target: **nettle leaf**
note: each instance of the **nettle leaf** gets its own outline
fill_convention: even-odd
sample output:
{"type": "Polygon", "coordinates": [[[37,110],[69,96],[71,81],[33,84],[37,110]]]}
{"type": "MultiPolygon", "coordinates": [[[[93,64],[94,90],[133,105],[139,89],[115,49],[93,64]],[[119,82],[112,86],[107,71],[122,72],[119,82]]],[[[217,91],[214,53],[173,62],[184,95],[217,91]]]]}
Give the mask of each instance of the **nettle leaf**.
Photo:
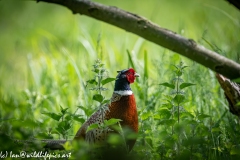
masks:
{"type": "Polygon", "coordinates": [[[107,78],[101,81],[102,86],[103,85],[104,85],[111,82],[116,80],[116,78],[107,78]]]}
{"type": "Polygon", "coordinates": [[[183,72],[181,71],[183,70],[179,69],[175,71],[175,72],[177,76],[181,76],[183,72]]]}
{"type": "Polygon", "coordinates": [[[61,110],[62,115],[63,114],[67,113],[65,112],[70,108],[65,108],[65,109],[61,107],[63,106],[60,106],[61,110]]]}
{"type": "Polygon", "coordinates": [[[102,104],[106,104],[111,102],[110,101],[109,99],[104,99],[106,100],[103,100],[102,104]]]}
{"type": "Polygon", "coordinates": [[[165,118],[169,118],[171,115],[171,111],[170,110],[166,108],[163,108],[161,109],[157,112],[161,117],[165,118]]]}
{"type": "Polygon", "coordinates": [[[72,115],[68,114],[64,117],[64,121],[65,120],[69,121],[72,120],[73,116],[72,118],[72,115]]]}
{"type": "Polygon", "coordinates": [[[164,83],[162,83],[158,85],[162,85],[166,87],[174,89],[175,87],[175,85],[173,84],[171,84],[167,82],[164,83]]]}
{"type": "Polygon", "coordinates": [[[182,69],[189,67],[187,66],[183,66],[182,69]]]}
{"type": "Polygon", "coordinates": [[[144,112],[143,114],[142,112],[141,118],[142,120],[146,120],[147,119],[151,116],[151,112],[144,112]]]}
{"type": "Polygon", "coordinates": [[[73,115],[73,119],[76,121],[83,123],[85,122],[85,119],[80,117],[83,117],[80,115],[73,115]]]}
{"type": "Polygon", "coordinates": [[[58,131],[61,133],[62,133],[70,129],[71,127],[71,123],[70,123],[67,121],[63,121],[59,123],[56,129],[58,131]]]}
{"type": "Polygon", "coordinates": [[[96,94],[93,96],[93,100],[97,101],[101,103],[103,100],[104,99],[102,95],[98,94],[96,94]]]}
{"type": "Polygon", "coordinates": [[[100,70],[98,68],[94,68],[92,71],[96,73],[99,73],[100,70]]]}
{"type": "Polygon", "coordinates": [[[191,86],[196,84],[190,83],[183,83],[180,85],[180,89],[181,89],[191,86]]]}
{"type": "Polygon", "coordinates": [[[176,95],[173,99],[173,101],[179,104],[183,102],[185,98],[185,96],[180,94],[176,95]]]}
{"type": "Polygon", "coordinates": [[[97,79],[91,79],[87,81],[87,83],[97,85],[98,84],[96,80],[97,79]]]}
{"type": "Polygon", "coordinates": [[[87,132],[94,129],[98,128],[98,124],[96,123],[94,123],[89,126],[88,127],[86,132],[87,132]]]}
{"type": "Polygon", "coordinates": [[[190,112],[182,112],[180,116],[182,118],[188,118],[193,119],[194,118],[194,114],[193,116],[190,112]]]}
{"type": "Polygon", "coordinates": [[[123,120],[119,119],[112,118],[108,120],[104,120],[104,125],[105,127],[113,125],[123,120]]]}
{"type": "Polygon", "coordinates": [[[63,115],[55,114],[57,113],[47,112],[42,112],[42,114],[46,115],[53,119],[57,121],[59,121],[62,116],[63,115]]]}

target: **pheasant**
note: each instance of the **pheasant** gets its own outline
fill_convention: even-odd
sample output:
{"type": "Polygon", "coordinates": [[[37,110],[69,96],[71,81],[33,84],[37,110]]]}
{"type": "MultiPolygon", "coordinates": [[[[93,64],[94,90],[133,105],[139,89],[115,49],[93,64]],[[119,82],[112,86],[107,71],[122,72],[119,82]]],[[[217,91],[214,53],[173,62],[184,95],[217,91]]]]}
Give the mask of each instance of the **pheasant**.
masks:
{"type": "MultiPolygon", "coordinates": [[[[129,68],[118,72],[118,74],[116,78],[114,90],[109,104],[107,105],[107,109],[103,112],[99,110],[92,114],[92,115],[80,128],[77,132],[74,138],[74,141],[84,140],[89,143],[93,143],[102,142],[106,139],[106,135],[113,131],[109,127],[106,131],[99,128],[94,129],[87,132],[87,129],[90,125],[95,123],[100,124],[104,122],[104,120],[108,120],[112,118],[121,119],[120,123],[122,127],[126,127],[130,128],[133,132],[138,133],[138,117],[136,103],[135,98],[129,84],[134,83],[136,78],[140,75],[134,71],[136,70],[129,68]]],[[[46,143],[45,148],[53,150],[64,150],[63,144],[67,141],[65,140],[40,140],[46,143]]],[[[131,151],[134,145],[136,140],[128,140],[127,143],[128,151],[131,151]]]]}
{"type": "MultiPolygon", "coordinates": [[[[89,126],[94,123],[101,124],[104,120],[108,120],[112,118],[121,119],[122,121],[120,122],[121,126],[125,126],[130,128],[133,131],[137,133],[138,131],[138,118],[136,105],[135,98],[132,91],[130,87],[130,84],[134,82],[136,77],[139,77],[139,73],[138,75],[134,70],[135,69],[129,68],[131,69],[127,69],[120,71],[118,71],[118,74],[116,78],[114,90],[111,99],[110,104],[108,104],[108,109],[103,112],[99,110],[94,113],[81,127],[76,134],[74,140],[84,139],[86,141],[90,143],[94,143],[104,141],[108,133],[111,132],[111,129],[103,130],[99,128],[94,129],[87,132],[86,133],[88,126],[89,126]]],[[[134,145],[136,140],[128,140],[127,143],[129,151],[132,149],[134,145]]]]}

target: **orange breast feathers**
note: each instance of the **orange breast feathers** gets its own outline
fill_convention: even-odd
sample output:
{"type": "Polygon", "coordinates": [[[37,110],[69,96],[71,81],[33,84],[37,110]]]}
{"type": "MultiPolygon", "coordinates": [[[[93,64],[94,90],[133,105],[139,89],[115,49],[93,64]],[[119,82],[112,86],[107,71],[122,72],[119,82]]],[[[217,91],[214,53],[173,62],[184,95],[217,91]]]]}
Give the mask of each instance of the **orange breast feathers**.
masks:
{"type": "Polygon", "coordinates": [[[121,96],[119,100],[112,102],[109,106],[109,110],[110,111],[106,112],[106,119],[116,118],[117,119],[121,119],[122,121],[120,123],[123,127],[126,126],[132,129],[133,131],[138,132],[138,117],[136,104],[135,99],[133,93],[132,95],[122,96],[121,96]]]}
{"type": "MultiPolygon", "coordinates": [[[[130,95],[124,96],[114,93],[112,97],[111,102],[108,107],[109,109],[107,110],[103,113],[99,110],[92,115],[81,127],[76,134],[74,139],[86,139],[84,140],[91,143],[95,143],[101,141],[105,141],[103,140],[107,137],[104,136],[110,132],[110,130],[103,131],[99,128],[86,132],[88,126],[94,123],[98,124],[103,123],[103,119],[108,120],[112,118],[120,119],[123,120],[119,123],[124,127],[128,127],[134,131],[134,132],[138,132],[138,117],[135,99],[134,95],[130,95]]],[[[135,141],[134,140],[130,146],[131,149],[135,142],[135,141]]]]}

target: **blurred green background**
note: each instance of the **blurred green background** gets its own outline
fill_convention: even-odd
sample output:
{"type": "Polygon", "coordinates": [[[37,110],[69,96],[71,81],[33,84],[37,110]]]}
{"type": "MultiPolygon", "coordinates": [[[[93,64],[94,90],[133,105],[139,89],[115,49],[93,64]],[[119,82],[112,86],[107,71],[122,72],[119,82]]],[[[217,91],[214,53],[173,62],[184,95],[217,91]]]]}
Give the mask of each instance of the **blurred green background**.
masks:
{"type": "MultiPolygon", "coordinates": [[[[137,84],[131,85],[136,96],[140,112],[148,106],[148,102],[156,92],[162,93],[156,98],[155,110],[161,107],[163,95],[169,92],[157,84],[170,80],[173,75],[173,64],[178,64],[181,60],[189,67],[185,70],[184,77],[186,81],[197,84],[188,90],[187,95],[189,101],[185,107],[190,112],[197,111],[211,115],[216,121],[220,119],[224,123],[229,124],[229,117],[239,125],[235,117],[228,113],[228,117],[221,117],[226,111],[228,105],[212,71],[194,62],[132,34],[118,28],[85,16],[74,14],[67,8],[57,5],[25,0],[0,0],[0,95],[1,101],[0,108],[1,130],[7,134],[17,138],[23,138],[15,131],[23,126],[15,122],[20,120],[26,122],[27,133],[26,129],[20,129],[19,133],[26,132],[26,136],[39,136],[38,133],[46,133],[49,127],[54,127],[57,122],[40,113],[45,111],[60,112],[60,105],[64,108],[68,107],[70,112],[74,112],[79,105],[89,108],[93,111],[97,104],[92,101],[93,92],[85,88],[86,81],[93,77],[92,66],[96,59],[101,59],[110,77],[115,77],[117,70],[132,67],[132,60],[136,70],[142,77],[137,84]],[[128,49],[131,58],[127,54],[128,49]]],[[[193,39],[198,43],[223,55],[239,63],[240,59],[240,12],[233,6],[223,0],[155,0],[145,1],[133,0],[129,1],[125,0],[99,0],[98,2],[106,5],[115,6],[144,17],[164,28],[171,30],[187,38],[193,39]]],[[[80,123],[75,122],[68,135],[72,138],[80,123]]],[[[103,94],[110,99],[113,83],[108,85],[109,90],[103,94]]]]}
{"type": "MultiPolygon", "coordinates": [[[[143,57],[143,50],[147,50],[149,54],[149,60],[155,59],[160,62],[164,59],[173,56],[172,52],[164,53],[164,49],[127,32],[112,26],[85,16],[73,15],[70,10],[64,7],[56,5],[31,1],[2,0],[0,3],[0,14],[1,18],[0,27],[0,49],[1,53],[0,58],[1,70],[1,88],[4,88],[4,92],[17,89],[25,89],[28,85],[27,69],[29,58],[39,61],[46,56],[52,56],[53,60],[59,57],[64,57],[63,49],[66,49],[70,55],[75,61],[81,71],[87,70],[97,56],[95,51],[98,35],[101,34],[102,47],[103,51],[103,60],[107,66],[112,68],[111,73],[114,73],[114,69],[127,68],[127,59],[126,48],[133,52],[133,58],[140,63],[143,57]]],[[[116,6],[120,8],[143,16],[162,27],[172,30],[188,38],[192,38],[209,48],[210,47],[201,40],[205,32],[205,38],[210,42],[218,46],[225,54],[225,56],[236,61],[239,61],[238,57],[240,48],[239,35],[239,18],[240,14],[238,10],[223,0],[199,0],[193,1],[181,0],[183,1],[173,0],[169,1],[163,0],[153,0],[146,2],[117,0],[113,2],[104,0],[99,2],[107,5],[116,6]]]]}

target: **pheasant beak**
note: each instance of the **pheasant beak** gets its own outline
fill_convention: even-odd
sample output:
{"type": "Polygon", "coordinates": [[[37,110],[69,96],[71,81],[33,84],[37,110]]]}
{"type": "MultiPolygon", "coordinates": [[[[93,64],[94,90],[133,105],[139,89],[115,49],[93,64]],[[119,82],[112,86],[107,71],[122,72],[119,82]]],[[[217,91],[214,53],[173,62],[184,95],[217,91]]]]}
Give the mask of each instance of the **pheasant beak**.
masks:
{"type": "Polygon", "coordinates": [[[140,77],[140,76],[137,72],[136,74],[135,72],[134,77],[140,77]]]}

